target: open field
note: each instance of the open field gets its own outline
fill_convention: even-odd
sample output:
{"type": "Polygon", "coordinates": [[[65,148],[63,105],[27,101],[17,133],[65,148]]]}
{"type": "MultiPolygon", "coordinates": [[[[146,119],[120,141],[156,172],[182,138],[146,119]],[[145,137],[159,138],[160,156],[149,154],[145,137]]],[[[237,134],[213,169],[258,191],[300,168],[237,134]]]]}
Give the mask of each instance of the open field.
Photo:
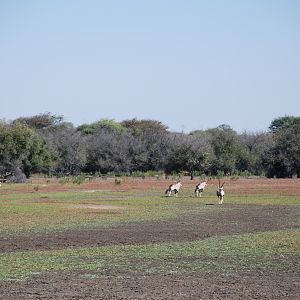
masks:
{"type": "Polygon", "coordinates": [[[55,180],[35,179],[29,184],[3,184],[0,190],[0,299],[234,299],[300,299],[300,179],[244,179],[234,180],[226,179],[224,204],[219,206],[215,193],[218,181],[210,181],[202,198],[196,198],[193,192],[198,179],[192,181],[187,178],[182,179],[183,187],[178,197],[166,197],[163,192],[173,180],[151,178],[141,179],[124,178],[119,185],[112,179],[100,179],[87,181],[80,185],[69,183],[62,184],[55,180]]]}

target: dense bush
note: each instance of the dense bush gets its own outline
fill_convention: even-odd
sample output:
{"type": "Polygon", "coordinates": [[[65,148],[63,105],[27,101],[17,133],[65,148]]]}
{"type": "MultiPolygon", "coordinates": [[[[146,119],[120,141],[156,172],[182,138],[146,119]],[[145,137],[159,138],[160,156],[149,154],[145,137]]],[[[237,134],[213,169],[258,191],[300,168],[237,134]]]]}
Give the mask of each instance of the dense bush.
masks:
{"type": "Polygon", "coordinates": [[[83,172],[99,176],[107,174],[122,174],[136,176],[140,174],[190,174],[191,180],[195,176],[219,176],[220,174],[237,176],[264,175],[270,177],[283,177],[300,176],[300,118],[287,116],[275,119],[271,123],[269,132],[244,132],[239,134],[227,125],[221,125],[216,128],[194,131],[188,134],[169,132],[167,126],[158,121],[133,119],[117,122],[113,120],[103,120],[90,124],[85,124],[76,128],[70,123],[66,123],[61,116],[53,116],[49,113],[25,118],[19,118],[10,123],[0,122],[0,177],[9,177],[11,181],[19,182],[23,181],[33,173],[38,172],[63,177],[67,175],[77,176],[75,180],[84,178],[78,176],[83,172]]]}

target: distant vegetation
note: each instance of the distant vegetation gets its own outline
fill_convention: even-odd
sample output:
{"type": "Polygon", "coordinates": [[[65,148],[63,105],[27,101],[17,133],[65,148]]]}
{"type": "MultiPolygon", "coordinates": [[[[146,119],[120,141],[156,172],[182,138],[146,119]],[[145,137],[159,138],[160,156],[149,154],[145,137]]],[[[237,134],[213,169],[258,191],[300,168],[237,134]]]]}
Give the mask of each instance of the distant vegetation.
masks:
{"type": "Polygon", "coordinates": [[[82,173],[87,173],[93,175],[104,175],[109,173],[120,174],[132,174],[154,171],[168,174],[184,172],[189,174],[191,178],[196,175],[211,176],[226,174],[238,176],[242,174],[250,174],[271,177],[300,177],[300,117],[286,116],[274,119],[271,123],[268,132],[249,132],[237,133],[228,125],[221,125],[215,128],[184,133],[170,132],[167,127],[159,121],[151,120],[139,120],[135,119],[119,122],[103,119],[97,122],[76,127],[71,123],[65,122],[62,116],[58,116],[46,113],[35,116],[19,118],[10,122],[0,121],[0,176],[16,182],[21,182],[34,173],[43,173],[48,176],[55,176],[78,175],[82,173]]]}

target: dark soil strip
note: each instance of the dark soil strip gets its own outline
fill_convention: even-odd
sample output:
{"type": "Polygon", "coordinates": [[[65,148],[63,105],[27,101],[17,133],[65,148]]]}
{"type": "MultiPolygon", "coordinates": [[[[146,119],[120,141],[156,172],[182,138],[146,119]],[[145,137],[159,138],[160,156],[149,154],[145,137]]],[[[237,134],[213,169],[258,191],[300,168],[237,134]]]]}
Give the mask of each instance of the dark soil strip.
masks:
{"type": "Polygon", "coordinates": [[[0,252],[57,249],[72,247],[86,247],[112,245],[126,245],[156,243],[200,240],[210,237],[254,232],[273,231],[292,227],[291,221],[299,219],[300,215],[300,207],[292,206],[281,206],[241,205],[225,205],[219,208],[219,212],[213,212],[209,215],[188,215],[181,218],[157,222],[151,222],[131,223],[120,227],[70,231],[47,234],[27,236],[22,236],[0,239],[0,252]]]}
{"type": "Polygon", "coordinates": [[[244,274],[238,274],[227,276],[220,274],[193,274],[182,276],[154,274],[149,275],[137,274],[109,274],[106,276],[95,276],[89,279],[85,273],[76,273],[69,274],[48,274],[38,277],[34,277],[22,282],[5,282],[0,284],[0,299],[10,300],[48,299],[73,300],[117,299],[154,300],[169,299],[176,300],[189,299],[193,300],[198,299],[207,300],[226,299],[230,300],[269,299],[287,300],[300,299],[300,291],[298,282],[299,276],[293,273],[278,274],[270,272],[261,274],[256,272],[244,274]]]}

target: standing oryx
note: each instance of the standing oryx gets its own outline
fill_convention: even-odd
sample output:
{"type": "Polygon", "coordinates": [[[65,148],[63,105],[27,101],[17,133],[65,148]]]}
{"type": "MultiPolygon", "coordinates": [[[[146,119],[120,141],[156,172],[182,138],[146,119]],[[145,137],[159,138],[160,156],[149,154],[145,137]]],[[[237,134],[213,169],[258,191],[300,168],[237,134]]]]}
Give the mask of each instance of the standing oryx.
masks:
{"type": "Polygon", "coordinates": [[[204,190],[207,184],[207,181],[200,183],[197,185],[196,184],[195,193],[196,197],[202,197],[202,193],[204,190]]]}
{"type": "Polygon", "coordinates": [[[224,181],[222,185],[220,185],[220,179],[219,182],[217,193],[216,192],[219,202],[219,204],[223,204],[224,197],[225,193],[223,187],[225,183],[224,181]]]}
{"type": "Polygon", "coordinates": [[[171,184],[167,190],[166,189],[165,194],[168,194],[166,195],[171,196],[173,190],[174,194],[174,196],[177,196],[180,189],[182,185],[180,181],[176,182],[178,183],[172,184],[171,184]]]}

